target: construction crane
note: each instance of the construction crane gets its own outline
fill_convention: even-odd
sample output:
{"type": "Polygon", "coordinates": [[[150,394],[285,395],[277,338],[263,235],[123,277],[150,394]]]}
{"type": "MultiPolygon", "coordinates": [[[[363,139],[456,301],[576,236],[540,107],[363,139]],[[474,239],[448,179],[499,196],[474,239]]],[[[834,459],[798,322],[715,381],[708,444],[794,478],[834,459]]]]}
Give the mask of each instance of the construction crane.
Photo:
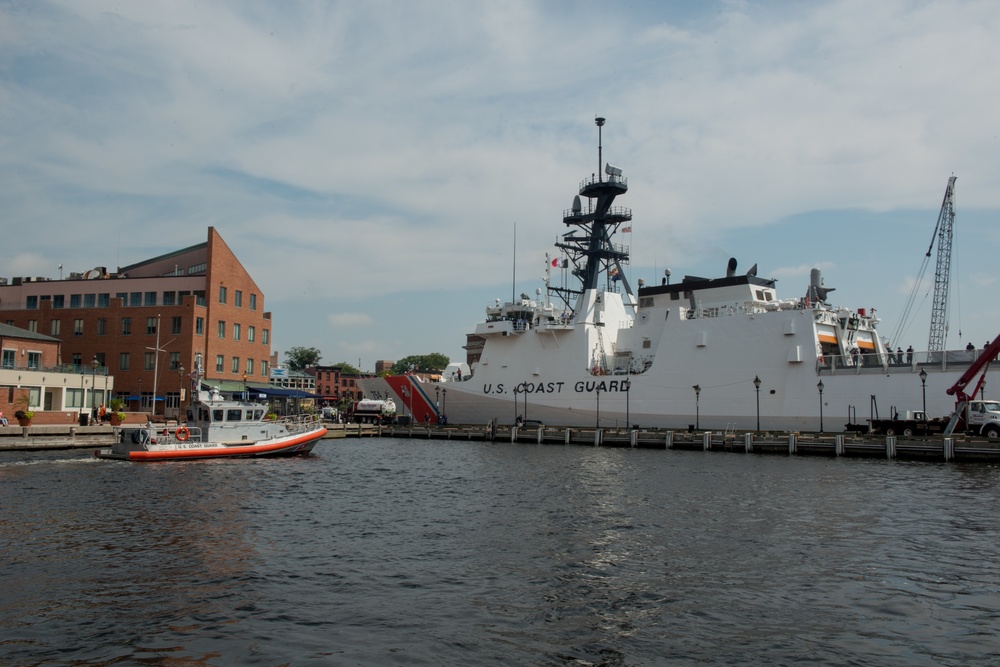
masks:
{"type": "MultiPolygon", "coordinates": [[[[957,177],[952,176],[949,178],[935,231],[938,241],[934,296],[932,305],[928,348],[931,352],[944,350],[948,326],[948,305],[953,227],[955,215],[954,208],[954,188],[957,177]]],[[[930,257],[933,238],[925,256],[930,257]]]]}

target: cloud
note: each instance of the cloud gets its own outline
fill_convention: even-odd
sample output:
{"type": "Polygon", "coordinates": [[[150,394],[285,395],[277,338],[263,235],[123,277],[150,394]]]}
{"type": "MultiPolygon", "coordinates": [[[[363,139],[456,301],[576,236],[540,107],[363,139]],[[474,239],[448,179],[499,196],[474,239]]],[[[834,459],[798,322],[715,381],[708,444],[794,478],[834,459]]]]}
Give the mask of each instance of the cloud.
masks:
{"type": "MultiPolygon", "coordinates": [[[[430,299],[457,313],[480,313],[479,302],[456,302],[459,291],[489,296],[509,291],[516,222],[518,291],[534,290],[543,254],[566,229],[561,220],[583,178],[598,170],[595,113],[604,116],[603,159],[623,167],[631,189],[620,203],[634,210],[632,269],[652,278],[653,268],[703,275],[745,249],[732,245],[748,229],[770,236],[760,247],[761,275],[785,275],[798,282],[805,266],[830,266],[839,295],[898,279],[871,279],[871,270],[898,276],[915,269],[878,252],[877,227],[852,230],[850,255],[867,254],[868,276],[836,244],[857,212],[929,211],[932,219],[948,173],[959,174],[959,205],[989,214],[1000,208],[998,137],[993,116],[1000,89],[992,64],[1000,60],[1000,8],[994,2],[916,3],[899,1],[637,3],[609,13],[605,3],[508,2],[235,3],[182,0],[165,4],[67,0],[4,6],[0,16],[0,188],[6,228],[33,232],[17,235],[18,262],[5,261],[5,270],[49,276],[61,262],[76,261],[72,270],[127,264],[204,240],[206,226],[216,225],[282,317],[275,330],[320,338],[386,321],[379,302],[398,295],[396,317],[422,322],[430,299]],[[770,235],[789,219],[813,236],[808,243],[770,235]],[[962,49],[940,49],[959,38],[962,49]]],[[[400,358],[441,344],[440,317],[398,339],[386,331],[371,337],[400,358]]],[[[461,333],[447,331],[453,356],[460,355],[461,333]]]]}

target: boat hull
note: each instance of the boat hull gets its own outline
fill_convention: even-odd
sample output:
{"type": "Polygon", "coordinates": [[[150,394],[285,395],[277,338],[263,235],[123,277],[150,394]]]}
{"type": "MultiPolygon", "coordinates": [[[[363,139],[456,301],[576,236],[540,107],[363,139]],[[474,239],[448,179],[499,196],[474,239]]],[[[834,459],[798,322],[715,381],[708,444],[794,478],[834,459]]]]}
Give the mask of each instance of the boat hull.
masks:
{"type": "Polygon", "coordinates": [[[812,366],[787,368],[776,365],[764,373],[748,368],[742,371],[733,367],[678,369],[663,374],[652,369],[644,375],[596,376],[586,373],[552,373],[494,376],[488,382],[474,377],[462,382],[419,382],[416,377],[364,378],[358,382],[366,397],[392,397],[419,424],[428,413],[432,424],[445,418],[451,424],[515,423],[517,417],[539,420],[551,426],[616,428],[630,425],[665,428],[756,429],[789,431],[843,431],[848,423],[866,423],[867,419],[890,416],[893,410],[920,410],[926,405],[926,413],[933,417],[949,415],[955,403],[945,392],[969,364],[956,363],[943,367],[919,366],[819,374],[812,366]],[[755,376],[762,378],[759,393],[752,382],[755,376]],[[926,379],[922,384],[919,370],[926,370],[926,379]],[[701,387],[700,396],[692,390],[695,384],[701,387]],[[820,380],[824,385],[822,397],[817,386],[820,380]]]}
{"type": "Polygon", "coordinates": [[[189,460],[215,458],[232,458],[294,456],[309,454],[317,443],[327,434],[325,426],[309,431],[247,444],[233,443],[172,442],[165,444],[157,444],[151,441],[147,444],[120,442],[108,449],[99,450],[94,453],[98,458],[134,461],[156,461],[189,460]]]}

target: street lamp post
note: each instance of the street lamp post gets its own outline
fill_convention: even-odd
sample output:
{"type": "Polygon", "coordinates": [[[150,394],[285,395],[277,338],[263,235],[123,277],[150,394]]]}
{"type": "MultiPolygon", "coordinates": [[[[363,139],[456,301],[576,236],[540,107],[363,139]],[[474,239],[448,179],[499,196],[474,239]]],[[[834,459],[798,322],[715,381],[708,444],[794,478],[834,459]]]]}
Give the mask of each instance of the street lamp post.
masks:
{"type": "Polygon", "coordinates": [[[817,385],[819,393],[820,403],[820,433],[823,433],[824,429],[823,420],[823,395],[824,385],[821,379],[817,385]]]}
{"type": "Polygon", "coordinates": [[[700,385],[696,384],[693,388],[696,398],[696,430],[700,430],[700,393],[701,389],[700,385]]]}
{"type": "Polygon", "coordinates": [[[185,369],[182,364],[178,369],[179,383],[178,406],[178,423],[180,423],[183,412],[184,390],[184,379],[185,369]]]}
{"type": "Polygon", "coordinates": [[[629,378],[626,382],[626,430],[629,430],[631,428],[630,419],[630,395],[631,381],[629,378]]]}
{"type": "Polygon", "coordinates": [[[922,387],[922,409],[926,419],[926,384],[927,374],[925,369],[921,368],[919,375],[921,381],[922,387]]]}
{"type": "Polygon", "coordinates": [[[442,389],[442,414],[445,418],[447,413],[446,406],[446,401],[447,389],[442,389]]]}
{"type": "Polygon", "coordinates": [[[94,409],[96,406],[96,370],[100,363],[95,355],[91,363],[92,371],[91,396],[91,415],[94,415],[94,409]]]}
{"type": "Polygon", "coordinates": [[[756,430],[760,432],[760,416],[759,397],[759,393],[761,382],[759,376],[755,375],[753,382],[756,392],[756,430]]]}
{"type": "Polygon", "coordinates": [[[599,429],[600,415],[600,386],[598,386],[596,390],[596,423],[595,428],[599,429]]]}
{"type": "Polygon", "coordinates": [[[244,392],[243,400],[249,400],[247,384],[248,377],[247,373],[243,372],[242,378],[244,383],[244,392]]]}

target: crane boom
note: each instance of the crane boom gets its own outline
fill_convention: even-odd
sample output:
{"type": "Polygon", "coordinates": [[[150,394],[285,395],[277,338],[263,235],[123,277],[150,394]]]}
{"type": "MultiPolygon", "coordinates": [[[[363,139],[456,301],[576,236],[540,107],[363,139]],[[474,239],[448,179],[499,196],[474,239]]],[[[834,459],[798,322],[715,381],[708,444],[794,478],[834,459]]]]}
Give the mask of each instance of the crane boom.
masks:
{"type": "Polygon", "coordinates": [[[990,363],[1000,355],[1000,336],[997,336],[973,362],[970,366],[954,384],[946,390],[946,394],[956,396],[956,407],[944,432],[945,436],[951,435],[964,410],[965,406],[982,386],[990,363]],[[972,380],[981,370],[982,372],[978,381],[972,391],[967,393],[965,389],[972,380]]]}
{"type": "MultiPolygon", "coordinates": [[[[955,214],[954,209],[954,188],[957,177],[951,176],[949,178],[935,231],[938,238],[937,261],[935,275],[935,285],[931,316],[928,351],[944,351],[947,333],[949,289],[953,226],[955,214]]],[[[929,249],[927,255],[931,255],[929,249]]]]}

